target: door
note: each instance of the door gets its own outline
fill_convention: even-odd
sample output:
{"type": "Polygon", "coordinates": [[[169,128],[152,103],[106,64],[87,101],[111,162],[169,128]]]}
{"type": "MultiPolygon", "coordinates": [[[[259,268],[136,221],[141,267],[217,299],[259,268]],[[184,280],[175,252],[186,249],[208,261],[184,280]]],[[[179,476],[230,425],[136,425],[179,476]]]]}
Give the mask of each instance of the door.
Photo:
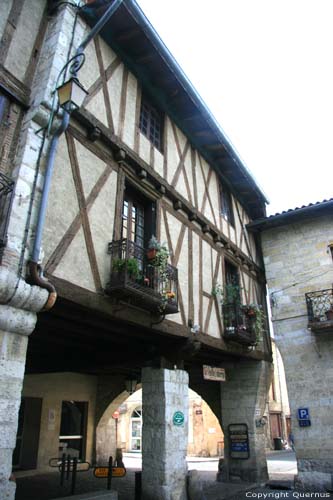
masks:
{"type": "Polygon", "coordinates": [[[27,470],[37,468],[37,462],[39,442],[42,402],[41,398],[24,397],[22,400],[19,412],[18,428],[17,435],[16,446],[13,455],[13,468],[27,470]]]}
{"type": "Polygon", "coordinates": [[[282,437],[281,414],[279,413],[270,413],[270,422],[271,436],[272,441],[273,439],[278,437],[282,438],[282,437]]]}

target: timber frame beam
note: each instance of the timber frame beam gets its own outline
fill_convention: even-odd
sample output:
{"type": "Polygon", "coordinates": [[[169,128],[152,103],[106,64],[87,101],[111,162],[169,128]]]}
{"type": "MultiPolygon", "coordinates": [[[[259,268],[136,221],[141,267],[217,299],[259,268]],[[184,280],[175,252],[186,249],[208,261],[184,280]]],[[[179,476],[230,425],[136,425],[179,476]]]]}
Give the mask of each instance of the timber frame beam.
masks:
{"type": "Polygon", "coordinates": [[[210,222],[203,214],[198,211],[160,175],[134,152],[122,141],[88,111],[84,109],[75,111],[74,116],[78,121],[82,125],[86,128],[88,137],[90,131],[97,127],[101,131],[100,140],[111,149],[115,156],[121,151],[122,162],[132,169],[134,174],[139,175],[144,171],[146,172],[145,182],[149,182],[159,193],[163,194],[170,199],[174,206],[175,210],[180,210],[187,215],[189,221],[197,223],[201,228],[202,232],[202,236],[207,238],[209,242],[224,247],[230,255],[234,257],[249,268],[257,273],[259,280],[263,283],[265,282],[264,271],[259,266],[231,241],[229,237],[220,231],[218,227],[210,222]]]}

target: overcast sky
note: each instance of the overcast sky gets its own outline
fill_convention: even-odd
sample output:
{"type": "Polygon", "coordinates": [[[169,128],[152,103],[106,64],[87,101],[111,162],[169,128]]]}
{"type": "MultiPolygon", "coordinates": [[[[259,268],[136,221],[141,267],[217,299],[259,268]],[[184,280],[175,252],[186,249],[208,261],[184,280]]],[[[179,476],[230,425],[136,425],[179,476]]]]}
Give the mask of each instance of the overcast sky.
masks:
{"type": "Polygon", "coordinates": [[[208,106],[244,162],[270,201],[268,214],[333,197],[333,60],[333,0],[137,0],[145,14],[208,106]]]}

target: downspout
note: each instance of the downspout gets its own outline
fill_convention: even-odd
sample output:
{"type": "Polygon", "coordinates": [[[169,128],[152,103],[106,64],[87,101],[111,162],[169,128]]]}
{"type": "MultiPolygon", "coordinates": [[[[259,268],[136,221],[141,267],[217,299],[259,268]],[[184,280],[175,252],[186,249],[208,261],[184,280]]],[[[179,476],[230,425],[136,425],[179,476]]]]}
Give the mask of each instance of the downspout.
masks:
{"type": "MultiPolygon", "coordinates": [[[[43,310],[50,310],[53,306],[57,298],[57,293],[54,285],[43,277],[43,271],[41,265],[38,264],[45,221],[48,200],[58,143],[60,137],[66,130],[69,124],[70,118],[70,112],[64,111],[61,124],[55,133],[52,139],[46,160],[46,164],[44,182],[41,201],[39,209],[34,243],[31,258],[28,265],[30,276],[30,282],[49,291],[49,298],[44,306],[43,310]]],[[[90,41],[100,32],[124,0],[115,0],[92,29],[83,40],[76,51],[76,56],[83,54],[84,50],[90,41]]],[[[73,68],[73,73],[75,77],[80,65],[78,69],[73,68]]]]}

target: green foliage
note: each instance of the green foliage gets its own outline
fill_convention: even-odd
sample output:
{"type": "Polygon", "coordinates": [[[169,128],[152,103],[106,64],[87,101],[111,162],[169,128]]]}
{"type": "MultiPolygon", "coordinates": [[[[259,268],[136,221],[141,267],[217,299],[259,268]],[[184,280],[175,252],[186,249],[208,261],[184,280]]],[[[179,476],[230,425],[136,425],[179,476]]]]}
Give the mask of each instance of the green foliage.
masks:
{"type": "Polygon", "coordinates": [[[138,262],[135,258],[131,258],[127,259],[114,259],[112,262],[112,272],[117,272],[119,273],[127,271],[128,274],[131,278],[136,279],[139,277],[140,273],[138,262]]]}
{"type": "Polygon", "coordinates": [[[265,319],[266,317],[264,313],[263,309],[261,305],[256,304],[257,309],[256,310],[255,318],[253,327],[255,332],[256,338],[256,342],[258,343],[262,338],[264,330],[265,324],[265,319]]]}
{"type": "Polygon", "coordinates": [[[148,245],[148,249],[154,249],[159,250],[161,248],[161,244],[160,243],[157,239],[153,234],[149,241],[148,245]]]}
{"type": "Polygon", "coordinates": [[[217,283],[216,283],[212,290],[212,295],[218,297],[220,301],[221,305],[226,304],[240,304],[241,300],[241,287],[236,284],[226,284],[223,286],[217,283]]]}

